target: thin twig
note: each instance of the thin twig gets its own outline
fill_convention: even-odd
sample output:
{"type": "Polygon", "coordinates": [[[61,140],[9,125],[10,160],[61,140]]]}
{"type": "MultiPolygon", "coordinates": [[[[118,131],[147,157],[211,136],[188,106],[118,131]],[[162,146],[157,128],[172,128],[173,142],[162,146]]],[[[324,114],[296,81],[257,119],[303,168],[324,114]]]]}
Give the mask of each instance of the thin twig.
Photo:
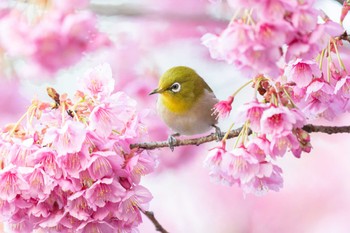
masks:
{"type": "MultiPolygon", "coordinates": [[[[309,133],[319,132],[328,134],[345,133],[350,133],[350,126],[325,126],[308,124],[302,128],[309,133]]],[[[189,145],[194,145],[198,146],[199,145],[217,140],[217,136],[213,133],[209,134],[210,135],[195,138],[187,139],[177,139],[175,143],[174,142],[174,147],[189,145]]],[[[148,150],[153,150],[159,148],[169,147],[168,141],[157,141],[155,142],[148,142],[131,144],[130,147],[131,149],[136,148],[148,150]]],[[[237,137],[242,129],[242,128],[231,130],[227,138],[228,139],[237,137]]],[[[249,130],[248,135],[252,132],[249,130]]]]}
{"type": "Polygon", "coordinates": [[[347,32],[348,31],[343,31],[345,32],[338,37],[340,40],[348,41],[350,44],[350,38],[347,32]]]}
{"type": "Polygon", "coordinates": [[[139,208],[142,213],[152,222],[156,229],[156,231],[158,231],[162,233],[167,233],[169,232],[165,230],[155,217],[153,212],[149,211],[141,210],[143,209],[139,208]]]}

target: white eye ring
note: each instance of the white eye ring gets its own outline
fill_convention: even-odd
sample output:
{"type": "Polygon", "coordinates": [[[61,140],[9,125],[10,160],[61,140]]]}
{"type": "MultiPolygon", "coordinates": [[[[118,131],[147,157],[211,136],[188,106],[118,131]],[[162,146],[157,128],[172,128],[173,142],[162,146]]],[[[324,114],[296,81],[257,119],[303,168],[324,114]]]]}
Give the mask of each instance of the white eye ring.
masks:
{"type": "Polygon", "coordinates": [[[180,91],[181,89],[181,85],[177,82],[176,82],[172,84],[170,90],[171,88],[171,91],[176,93],[180,91]]]}

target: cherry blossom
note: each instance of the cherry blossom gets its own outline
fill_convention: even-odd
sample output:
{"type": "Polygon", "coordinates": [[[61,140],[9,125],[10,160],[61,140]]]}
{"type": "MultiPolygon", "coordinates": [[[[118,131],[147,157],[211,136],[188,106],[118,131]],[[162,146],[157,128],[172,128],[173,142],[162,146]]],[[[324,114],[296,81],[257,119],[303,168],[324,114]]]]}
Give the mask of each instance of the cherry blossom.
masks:
{"type": "Polygon", "coordinates": [[[126,231],[136,230],[141,220],[140,209],[147,210],[152,195],[146,188],[140,185],[143,176],[153,172],[157,163],[155,157],[147,151],[130,150],[130,144],[147,137],[147,133],[141,124],[144,116],[136,111],[136,102],[122,92],[112,93],[111,85],[114,85],[108,64],[103,64],[91,70],[81,81],[87,84],[83,90],[77,91],[74,99],[70,99],[67,94],[58,94],[52,88],[50,91],[54,99],[53,103],[43,103],[36,99],[28,110],[28,114],[33,114],[33,118],[21,118],[27,122],[19,122],[2,129],[0,148],[2,152],[6,152],[8,158],[1,158],[3,168],[0,172],[0,179],[4,185],[0,191],[0,215],[9,223],[8,227],[10,232],[20,232],[24,229],[29,232],[36,229],[48,232],[91,232],[97,230],[105,232],[126,231]],[[98,113],[103,108],[111,114],[111,120],[98,113]],[[107,133],[98,128],[106,124],[107,133]]]}
{"type": "Polygon", "coordinates": [[[321,72],[318,67],[316,63],[313,61],[303,61],[302,59],[298,59],[294,61],[289,63],[285,70],[285,74],[287,77],[289,81],[291,81],[295,82],[298,87],[302,88],[308,86],[314,78],[318,78],[321,77],[321,72]]]}
{"type": "MultiPolygon", "coordinates": [[[[61,1],[53,0],[51,7],[46,8],[47,12],[35,20],[31,20],[24,12],[14,7],[7,10],[1,18],[0,27],[0,43],[0,47],[6,51],[11,57],[18,58],[25,58],[29,66],[33,65],[32,69],[35,69],[45,73],[51,74],[57,72],[59,69],[73,65],[79,61],[85,52],[92,52],[104,47],[110,46],[111,44],[108,38],[105,34],[100,33],[96,26],[96,18],[94,14],[87,10],[81,11],[76,11],[77,8],[85,8],[89,2],[85,0],[65,1],[61,1]]],[[[41,13],[37,12],[38,16],[41,13]]]]}
{"type": "Polygon", "coordinates": [[[218,119],[219,118],[223,118],[227,117],[230,113],[232,109],[232,103],[234,99],[234,97],[233,96],[229,96],[227,100],[221,101],[214,105],[214,108],[213,115],[216,115],[218,119]]]}

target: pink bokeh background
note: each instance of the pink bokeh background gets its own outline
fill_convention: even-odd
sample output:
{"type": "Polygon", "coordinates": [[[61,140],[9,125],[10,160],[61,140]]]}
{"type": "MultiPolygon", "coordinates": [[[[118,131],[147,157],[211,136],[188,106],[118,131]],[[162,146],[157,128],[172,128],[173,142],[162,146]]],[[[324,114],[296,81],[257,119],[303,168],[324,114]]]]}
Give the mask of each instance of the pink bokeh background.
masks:
{"type": "MultiPolygon", "coordinates": [[[[282,232],[287,233],[302,232],[323,233],[330,232],[343,233],[350,232],[350,138],[349,134],[329,135],[313,132],[311,142],[314,150],[309,154],[303,154],[299,160],[290,154],[277,161],[283,170],[284,186],[280,192],[270,192],[263,196],[244,195],[238,187],[227,187],[210,182],[208,172],[202,165],[208,149],[215,146],[216,142],[197,147],[187,147],[177,148],[172,153],[168,148],[157,150],[160,163],[156,172],[145,177],[142,184],[150,190],[154,197],[149,208],[168,232],[215,233],[259,233],[282,232]]],[[[155,104],[156,98],[147,94],[157,85],[159,75],[173,65],[185,65],[193,67],[207,80],[219,99],[224,99],[246,81],[234,68],[224,63],[211,60],[207,49],[201,45],[200,38],[206,32],[218,31],[225,27],[227,21],[201,17],[219,11],[207,1],[168,1],[150,0],[149,4],[139,8],[152,13],[140,17],[116,16],[99,16],[98,21],[100,29],[108,35],[114,45],[107,49],[88,55],[74,67],[56,74],[56,81],[45,83],[34,83],[26,81],[1,81],[5,84],[0,87],[1,99],[0,103],[2,123],[15,122],[34,95],[45,96],[45,86],[50,85],[58,90],[71,91],[76,87],[75,80],[79,79],[79,74],[88,67],[105,62],[111,63],[116,83],[116,90],[123,90],[138,101],[140,109],[149,108],[149,117],[146,123],[152,140],[165,140],[170,132],[155,113],[155,104]]],[[[329,125],[349,125],[350,115],[345,115],[332,122],[327,121],[315,123],[329,125]]],[[[252,97],[252,91],[246,90],[235,99],[234,109],[252,97]]],[[[148,219],[144,218],[138,230],[149,233],[157,231],[148,219]]],[[[327,5],[320,3],[320,7],[325,7],[334,12],[340,9],[338,5],[327,5]]],[[[229,119],[219,123],[224,131],[228,128],[229,119]]]]}

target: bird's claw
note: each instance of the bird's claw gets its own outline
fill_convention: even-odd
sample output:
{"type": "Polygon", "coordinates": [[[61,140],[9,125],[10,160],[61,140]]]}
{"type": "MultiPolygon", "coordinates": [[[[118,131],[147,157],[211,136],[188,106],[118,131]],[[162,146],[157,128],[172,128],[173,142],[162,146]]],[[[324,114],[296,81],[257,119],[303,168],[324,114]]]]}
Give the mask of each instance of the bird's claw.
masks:
{"type": "Polygon", "coordinates": [[[178,134],[173,134],[169,136],[167,141],[169,145],[169,147],[173,153],[175,146],[175,145],[177,141],[175,137],[180,135],[178,134]]]}
{"type": "Polygon", "coordinates": [[[217,141],[221,141],[224,136],[224,134],[223,136],[221,130],[218,126],[214,125],[213,126],[215,129],[215,135],[217,139],[217,141]]]}

